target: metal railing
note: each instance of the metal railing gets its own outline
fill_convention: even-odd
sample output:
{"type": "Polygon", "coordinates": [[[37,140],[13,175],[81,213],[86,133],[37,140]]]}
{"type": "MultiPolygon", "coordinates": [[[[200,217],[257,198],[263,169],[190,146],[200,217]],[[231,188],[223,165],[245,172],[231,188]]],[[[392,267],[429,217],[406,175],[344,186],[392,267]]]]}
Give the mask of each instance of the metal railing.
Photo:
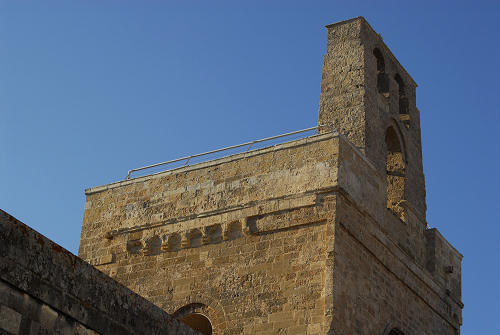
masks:
{"type": "Polygon", "coordinates": [[[318,125],[318,126],[278,135],[262,139],[252,141],[219,149],[213,150],[198,154],[187,156],[180,158],[146,166],[129,170],[126,179],[130,179],[133,172],[149,169],[156,167],[174,163],[178,162],[185,161],[184,166],[188,166],[191,159],[198,157],[207,155],[238,148],[247,146],[246,152],[248,152],[252,147],[255,144],[293,135],[304,133],[309,131],[316,130],[316,134],[320,128],[328,128],[331,133],[335,133],[333,127],[329,125],[318,125]]]}

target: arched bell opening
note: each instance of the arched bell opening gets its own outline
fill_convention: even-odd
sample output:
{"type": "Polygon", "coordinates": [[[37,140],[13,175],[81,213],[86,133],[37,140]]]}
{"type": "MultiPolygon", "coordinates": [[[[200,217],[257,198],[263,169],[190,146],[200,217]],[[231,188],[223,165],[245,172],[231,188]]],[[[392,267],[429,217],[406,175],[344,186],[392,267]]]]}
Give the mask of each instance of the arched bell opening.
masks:
{"type": "Polygon", "coordinates": [[[406,171],[405,160],[400,139],[395,129],[392,126],[387,129],[385,137],[386,149],[386,165],[387,207],[393,211],[402,221],[405,221],[405,212],[402,206],[402,202],[405,198],[406,171]]]}
{"type": "Polygon", "coordinates": [[[377,48],[373,49],[373,54],[376,59],[377,67],[377,89],[379,93],[387,97],[388,97],[389,93],[389,79],[386,74],[385,71],[385,61],[381,51],[377,48]]]}
{"type": "Polygon", "coordinates": [[[398,85],[398,96],[399,114],[402,115],[409,115],[409,103],[406,90],[406,86],[403,80],[399,74],[396,74],[394,78],[396,82],[398,85]]]}

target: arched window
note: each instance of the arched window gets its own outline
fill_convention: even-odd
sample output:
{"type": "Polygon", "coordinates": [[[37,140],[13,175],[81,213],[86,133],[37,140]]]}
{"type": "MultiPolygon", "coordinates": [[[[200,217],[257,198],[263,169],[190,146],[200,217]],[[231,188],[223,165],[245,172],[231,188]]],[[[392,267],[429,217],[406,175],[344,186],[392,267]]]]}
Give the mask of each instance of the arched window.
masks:
{"type": "Polygon", "coordinates": [[[386,74],[385,73],[385,62],[383,56],[381,52],[377,47],[373,51],[373,55],[375,56],[377,64],[377,86],[378,92],[387,95],[389,91],[389,82],[386,74]]]}
{"type": "Polygon", "coordinates": [[[406,176],[405,165],[402,147],[398,134],[393,126],[392,126],[387,129],[385,137],[386,149],[387,191],[387,207],[393,211],[401,220],[405,221],[404,210],[401,204],[405,197],[405,188],[406,176]]]}
{"type": "Polygon", "coordinates": [[[188,325],[195,330],[205,335],[212,335],[213,328],[210,319],[206,315],[210,315],[209,309],[206,305],[199,303],[192,303],[178,309],[174,314],[173,312],[173,317],[183,322],[188,325]]]}
{"type": "Polygon", "coordinates": [[[402,79],[399,74],[396,74],[394,78],[398,85],[398,89],[399,93],[398,92],[399,106],[399,114],[403,114],[405,115],[409,114],[409,104],[407,96],[406,87],[403,80],[402,79]]]}
{"type": "Polygon", "coordinates": [[[195,330],[205,335],[212,335],[212,326],[209,319],[205,316],[201,314],[196,313],[192,313],[187,315],[181,319],[180,320],[195,330]]]}

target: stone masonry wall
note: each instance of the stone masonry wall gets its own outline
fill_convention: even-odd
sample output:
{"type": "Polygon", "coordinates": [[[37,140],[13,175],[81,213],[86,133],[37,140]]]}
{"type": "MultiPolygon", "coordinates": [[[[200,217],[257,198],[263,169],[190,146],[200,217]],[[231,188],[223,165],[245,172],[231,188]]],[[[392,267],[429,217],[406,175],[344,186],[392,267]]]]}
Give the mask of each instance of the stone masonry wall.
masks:
{"type": "Polygon", "coordinates": [[[457,297],[446,293],[445,286],[441,286],[424,268],[415,263],[411,257],[389,239],[381,230],[378,223],[370,215],[360,210],[350,197],[342,194],[337,198],[336,220],[334,231],[335,237],[333,277],[334,277],[334,290],[333,334],[387,334],[393,328],[401,330],[406,335],[421,335],[446,334],[455,335],[460,333],[462,305],[457,297]]]}
{"type": "Polygon", "coordinates": [[[448,293],[439,278],[428,269],[436,264],[427,258],[453,251],[444,243],[430,243],[419,220],[409,217],[405,223],[385,207],[385,181],[383,176],[367,158],[341,135],[324,134],[192,166],[94,188],[88,190],[80,250],[80,255],[111,276],[177,317],[197,312],[208,317],[216,334],[373,334],[395,323],[410,334],[431,333],[438,330],[446,334],[459,326],[461,318],[460,297],[448,293]],[[421,315],[422,322],[410,325],[412,315],[421,315]],[[406,310],[400,309],[405,303],[409,306],[406,310]]]}
{"type": "Polygon", "coordinates": [[[381,331],[392,325],[400,329],[406,334],[453,334],[458,333],[461,322],[460,267],[462,256],[434,229],[423,230],[419,220],[409,216],[406,222],[402,221],[383,205],[384,178],[372,164],[350,145],[339,145],[339,190],[336,194],[336,213],[334,231],[334,320],[332,324],[339,334],[349,333],[366,334],[386,334],[381,331]],[[413,320],[416,314],[422,319],[418,321],[413,320]]]}
{"type": "Polygon", "coordinates": [[[0,210],[0,334],[163,334],[197,334],[193,330],[173,318],[162,310],[105,275],[99,271],[4,212],[0,210]]]}
{"type": "Polygon", "coordinates": [[[185,234],[199,228],[202,235],[207,233],[202,229],[209,224],[218,224],[223,232],[227,231],[231,222],[240,218],[231,214],[236,210],[242,210],[245,214],[254,215],[264,211],[269,212],[292,206],[290,202],[297,196],[309,194],[315,191],[335,186],[337,182],[336,170],[337,162],[338,139],[327,134],[246,153],[149,176],[141,177],[87,190],[87,197],[79,251],[79,255],[95,264],[101,264],[110,258],[115,247],[121,247],[113,237],[141,232],[144,236],[143,240],[157,236],[162,238],[161,243],[168,242],[162,234],[185,234]]]}
{"type": "Polygon", "coordinates": [[[174,315],[185,314],[185,310],[204,314],[211,321],[215,334],[301,334],[324,334],[330,325],[331,305],[331,274],[328,270],[333,245],[330,228],[334,213],[329,196],[336,185],[337,157],[339,138],[326,134],[165,173],[88,190],[80,251],[81,257],[93,261],[103,271],[174,315]]]}
{"type": "Polygon", "coordinates": [[[402,145],[406,164],[405,171],[406,184],[404,198],[425,224],[426,205],[425,200],[425,182],[423,173],[420,125],[420,116],[416,104],[416,84],[387,47],[379,34],[374,31],[364,18],[360,17],[326,26],[328,30],[327,50],[323,64],[319,110],[319,124],[331,124],[352,143],[359,148],[381,173],[386,174],[386,154],[385,131],[391,126],[396,129],[402,145]],[[383,93],[378,90],[378,81],[377,60],[373,53],[377,49],[384,61],[384,73],[379,75],[384,77],[386,89],[383,93]],[[405,96],[408,108],[405,114],[400,114],[399,101],[399,86],[395,78],[396,74],[405,85],[405,96]]]}

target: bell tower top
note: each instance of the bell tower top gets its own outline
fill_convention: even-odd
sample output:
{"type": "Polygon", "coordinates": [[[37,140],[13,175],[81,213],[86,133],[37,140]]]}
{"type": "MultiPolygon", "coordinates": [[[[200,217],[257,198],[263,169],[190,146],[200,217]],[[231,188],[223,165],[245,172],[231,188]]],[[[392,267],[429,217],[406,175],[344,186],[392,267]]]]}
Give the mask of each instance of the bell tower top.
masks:
{"type": "Polygon", "coordinates": [[[425,200],[425,182],[423,172],[419,111],[416,107],[415,91],[417,85],[385,44],[379,34],[375,32],[363,17],[356,18],[326,26],[328,35],[327,48],[323,64],[319,110],[319,124],[331,124],[338,131],[345,136],[371,160],[380,172],[387,175],[387,205],[404,220],[402,205],[409,205],[425,220],[426,205],[425,200]]]}

